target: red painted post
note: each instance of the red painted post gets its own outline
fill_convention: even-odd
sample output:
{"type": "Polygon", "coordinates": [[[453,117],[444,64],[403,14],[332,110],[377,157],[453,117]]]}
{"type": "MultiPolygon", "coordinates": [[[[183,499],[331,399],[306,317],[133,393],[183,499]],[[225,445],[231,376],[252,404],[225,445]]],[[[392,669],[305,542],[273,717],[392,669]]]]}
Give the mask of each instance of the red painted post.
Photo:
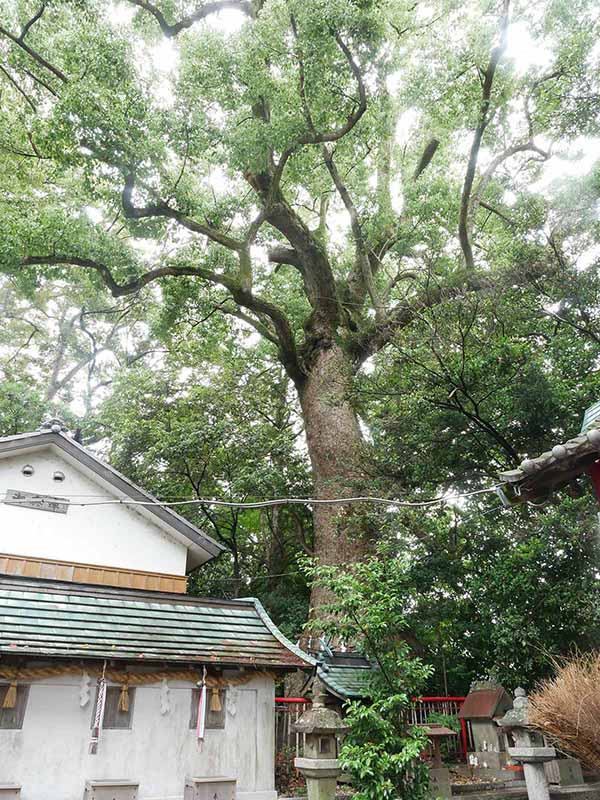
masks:
{"type": "Polygon", "coordinates": [[[588,467],[587,471],[591,478],[592,483],[597,497],[600,502],[600,461],[597,461],[588,467]]]}
{"type": "Polygon", "coordinates": [[[460,720],[461,728],[461,733],[462,745],[465,761],[468,764],[468,740],[467,725],[466,720],[462,719],[460,720]]]}

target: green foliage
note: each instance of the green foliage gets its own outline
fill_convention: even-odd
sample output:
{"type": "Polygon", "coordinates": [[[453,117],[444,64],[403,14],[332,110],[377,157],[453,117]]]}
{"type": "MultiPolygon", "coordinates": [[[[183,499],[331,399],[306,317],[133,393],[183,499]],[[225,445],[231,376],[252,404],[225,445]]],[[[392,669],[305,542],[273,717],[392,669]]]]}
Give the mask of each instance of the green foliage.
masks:
{"type": "Polygon", "coordinates": [[[428,712],[428,716],[427,719],[428,723],[438,724],[448,728],[456,733],[460,733],[461,729],[460,722],[456,714],[445,714],[438,712],[428,712]]]}
{"type": "MultiPolygon", "coordinates": [[[[269,310],[272,305],[288,325],[305,370],[335,341],[347,355],[348,394],[370,436],[361,453],[367,493],[417,499],[496,482],[498,473],[576,433],[585,407],[600,396],[600,285],[598,277],[600,170],[588,158],[599,130],[599,23],[595,0],[555,0],[547,4],[512,1],[507,51],[499,64],[475,177],[482,202],[469,218],[477,268],[467,276],[456,235],[466,162],[481,109],[481,79],[498,36],[498,5],[478,0],[430,0],[426,4],[391,0],[253,0],[255,15],[226,30],[226,14],[200,21],[167,41],[149,10],[130,2],[52,0],[25,39],[53,70],[3,35],[0,105],[0,285],[0,433],[34,428],[52,410],[69,415],[120,469],[161,497],[259,498],[311,493],[312,483],[298,398],[284,373],[269,310]],[[251,182],[290,151],[280,188],[298,226],[328,259],[335,283],[331,298],[319,290],[318,305],[342,298],[340,316],[326,331],[303,267],[269,262],[269,251],[288,242],[279,228],[263,220],[251,247],[253,293],[268,305],[250,310],[240,302],[239,253],[189,228],[191,223],[245,239],[263,201],[251,182]],[[331,148],[377,268],[373,295],[354,300],[349,286],[358,262],[348,215],[317,145],[297,146],[309,126],[305,103],[317,130],[336,131],[357,108],[357,82],[335,34],[346,44],[364,79],[368,107],[359,122],[331,148]],[[134,206],[178,213],[182,218],[124,213],[123,187],[127,176],[135,176],[134,206]],[[365,334],[393,329],[395,334],[361,373],[365,334]],[[94,262],[136,291],[124,298],[111,297],[94,262]],[[432,136],[439,142],[434,158],[417,180],[415,168],[432,136]],[[163,276],[140,290],[134,280],[153,269],[163,276]],[[388,329],[385,314],[409,320],[388,329]],[[188,270],[183,277],[164,276],[164,270],[188,270]],[[390,249],[375,258],[382,240],[390,249]]],[[[382,629],[410,631],[411,646],[436,666],[428,685],[460,692],[475,677],[492,671],[510,683],[530,683],[547,671],[547,657],[598,639],[592,505],[558,495],[543,509],[498,511],[483,501],[420,513],[373,511],[363,516],[380,538],[413,547],[393,593],[411,600],[398,610],[377,598],[382,629]]],[[[228,547],[228,555],[192,578],[194,593],[260,595],[288,634],[296,636],[307,607],[308,587],[298,572],[297,555],[313,546],[312,522],[305,510],[236,513],[195,506],[182,512],[228,547]]],[[[1,25],[17,37],[42,4],[33,0],[0,0],[1,25]]],[[[171,24],[192,4],[163,0],[154,4],[171,24]]],[[[363,707],[357,727],[377,724],[363,707]]],[[[383,760],[386,749],[378,745],[369,758],[383,760]]]]}
{"type": "Polygon", "coordinates": [[[4,380],[0,385],[0,436],[16,435],[25,431],[37,429],[43,420],[44,412],[43,400],[35,389],[25,383],[11,380],[4,380]]]}
{"type": "Polygon", "coordinates": [[[419,800],[428,796],[428,780],[427,769],[419,757],[427,745],[427,738],[423,731],[407,722],[412,697],[419,694],[421,688],[431,673],[431,668],[413,655],[405,637],[409,629],[407,610],[415,600],[407,557],[388,547],[382,547],[376,555],[359,564],[340,569],[324,567],[308,567],[310,577],[328,589],[331,599],[324,608],[325,622],[319,621],[319,628],[334,639],[362,649],[376,667],[364,700],[347,702],[345,720],[350,729],[344,741],[340,756],[342,765],[352,776],[360,800],[419,800]]]}
{"type": "Polygon", "coordinates": [[[427,535],[422,537],[411,570],[418,599],[410,613],[411,627],[437,672],[428,689],[432,694],[444,693],[444,684],[448,685],[452,694],[467,693],[471,680],[492,675],[509,687],[530,686],[551,673],[553,659],[578,648],[587,650],[599,646],[600,601],[596,576],[598,556],[595,505],[588,496],[577,500],[567,499],[551,503],[542,510],[503,512],[489,509],[456,516],[454,521],[447,515],[426,526],[427,535]]]}
{"type": "MultiPolygon", "coordinates": [[[[272,497],[307,495],[309,480],[306,462],[296,448],[298,412],[288,399],[289,385],[281,369],[260,349],[244,351],[222,330],[225,338],[191,343],[164,357],[159,377],[155,371],[140,365],[117,376],[112,393],[93,420],[89,420],[90,430],[101,430],[110,441],[110,462],[159,497],[175,499],[187,498],[250,502],[272,497]]],[[[258,595],[285,632],[293,638],[298,636],[307,613],[307,586],[296,565],[297,554],[310,548],[312,537],[311,519],[302,507],[245,510],[199,504],[179,507],[187,518],[226,547],[227,553],[191,577],[190,590],[193,594],[231,597],[258,595]]]]}

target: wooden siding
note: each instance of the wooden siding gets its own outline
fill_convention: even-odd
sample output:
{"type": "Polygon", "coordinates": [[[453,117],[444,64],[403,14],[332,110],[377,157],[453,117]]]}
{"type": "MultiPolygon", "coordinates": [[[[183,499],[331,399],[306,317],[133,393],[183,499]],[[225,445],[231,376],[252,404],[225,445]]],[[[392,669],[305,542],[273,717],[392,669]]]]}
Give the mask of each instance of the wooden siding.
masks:
{"type": "Polygon", "coordinates": [[[49,579],[79,583],[112,586],[123,588],[176,593],[186,593],[187,581],[185,576],[157,573],[78,563],[73,563],[44,558],[36,558],[16,555],[0,554],[0,573],[31,578],[49,579]]]}

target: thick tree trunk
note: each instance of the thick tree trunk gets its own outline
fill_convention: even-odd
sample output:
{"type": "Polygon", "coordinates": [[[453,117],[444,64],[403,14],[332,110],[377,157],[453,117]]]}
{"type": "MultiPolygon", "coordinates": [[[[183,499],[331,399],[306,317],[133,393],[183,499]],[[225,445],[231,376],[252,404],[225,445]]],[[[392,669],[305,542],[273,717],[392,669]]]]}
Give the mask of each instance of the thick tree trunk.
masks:
{"type": "MultiPolygon", "coordinates": [[[[311,370],[300,390],[300,398],[313,474],[315,496],[319,499],[347,497],[365,493],[365,478],[362,466],[364,442],[357,416],[349,398],[349,391],[353,375],[351,360],[335,342],[327,349],[322,349],[315,355],[311,370]]],[[[316,559],[320,565],[341,565],[358,560],[368,552],[372,539],[362,522],[360,505],[317,505],[313,514],[315,527],[314,546],[316,559]]],[[[311,595],[311,617],[319,618],[319,610],[330,598],[324,587],[314,584],[311,595]]]]}

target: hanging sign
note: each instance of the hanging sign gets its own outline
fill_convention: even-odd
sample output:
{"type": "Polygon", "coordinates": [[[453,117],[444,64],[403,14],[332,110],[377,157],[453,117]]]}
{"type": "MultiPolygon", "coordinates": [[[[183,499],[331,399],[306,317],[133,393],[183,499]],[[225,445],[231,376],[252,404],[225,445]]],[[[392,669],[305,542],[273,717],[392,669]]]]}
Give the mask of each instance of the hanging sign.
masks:
{"type": "Polygon", "coordinates": [[[66,514],[70,503],[67,499],[18,490],[8,489],[4,499],[4,504],[46,511],[55,513],[66,514]]]}

